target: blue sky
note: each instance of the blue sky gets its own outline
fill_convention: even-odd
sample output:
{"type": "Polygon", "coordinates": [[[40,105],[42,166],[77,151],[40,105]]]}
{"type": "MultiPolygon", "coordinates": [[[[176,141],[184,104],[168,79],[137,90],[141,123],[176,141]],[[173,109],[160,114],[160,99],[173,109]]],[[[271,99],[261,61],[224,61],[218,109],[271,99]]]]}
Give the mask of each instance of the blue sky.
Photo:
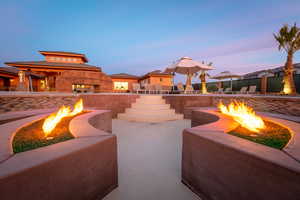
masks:
{"type": "MultiPolygon", "coordinates": [[[[44,58],[36,51],[41,50],[55,50],[85,53],[89,59],[89,64],[100,66],[106,74],[125,72],[140,75],[152,70],[163,69],[172,62],[184,56],[188,56],[199,61],[213,62],[215,69],[210,74],[214,74],[226,70],[243,73],[284,64],[286,56],[284,52],[279,52],[272,35],[284,24],[292,24],[296,21],[300,26],[300,0],[253,0],[249,1],[233,0],[201,0],[171,1],[167,0],[161,1],[144,1],[140,0],[134,1],[93,0],[79,1],[49,0],[1,0],[0,11],[1,15],[0,20],[1,29],[0,34],[0,62],[40,60],[44,58]]],[[[295,56],[295,62],[300,62],[300,51],[295,56]]]]}

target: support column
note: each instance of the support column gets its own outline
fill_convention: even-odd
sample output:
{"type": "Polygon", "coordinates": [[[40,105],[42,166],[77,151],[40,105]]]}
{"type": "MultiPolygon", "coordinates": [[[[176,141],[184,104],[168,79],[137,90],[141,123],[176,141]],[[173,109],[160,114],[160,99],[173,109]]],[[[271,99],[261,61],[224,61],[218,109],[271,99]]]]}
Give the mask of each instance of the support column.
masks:
{"type": "Polygon", "coordinates": [[[26,91],[29,89],[26,87],[25,78],[26,80],[25,71],[21,70],[20,70],[18,73],[19,78],[19,82],[16,90],[19,91],[26,91]]]}
{"type": "Polygon", "coordinates": [[[261,92],[259,93],[263,94],[266,94],[267,92],[267,76],[262,76],[261,79],[261,92]]]}

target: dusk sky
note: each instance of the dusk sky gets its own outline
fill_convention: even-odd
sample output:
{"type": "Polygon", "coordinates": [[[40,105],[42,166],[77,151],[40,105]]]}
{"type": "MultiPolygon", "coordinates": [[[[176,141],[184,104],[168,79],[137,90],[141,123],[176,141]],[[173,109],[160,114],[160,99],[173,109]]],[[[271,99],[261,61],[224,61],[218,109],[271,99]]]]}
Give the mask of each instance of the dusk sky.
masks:
{"type": "MultiPolygon", "coordinates": [[[[139,75],[158,69],[162,70],[172,62],[184,56],[188,56],[199,61],[213,62],[215,69],[210,74],[214,74],[226,70],[242,73],[250,72],[269,67],[274,67],[284,64],[286,57],[285,52],[279,52],[272,34],[278,31],[283,24],[291,24],[295,22],[300,26],[300,0],[253,0],[249,1],[235,0],[204,0],[170,1],[166,0],[154,1],[130,1],[98,0],[74,1],[52,0],[1,0],[0,11],[1,15],[0,20],[1,29],[0,34],[0,62],[4,66],[3,62],[14,61],[25,61],[40,60],[44,59],[37,51],[42,50],[82,52],[87,55],[91,65],[101,66],[104,72],[108,74],[124,72],[139,75]]],[[[300,51],[295,56],[294,62],[300,62],[300,51]]]]}

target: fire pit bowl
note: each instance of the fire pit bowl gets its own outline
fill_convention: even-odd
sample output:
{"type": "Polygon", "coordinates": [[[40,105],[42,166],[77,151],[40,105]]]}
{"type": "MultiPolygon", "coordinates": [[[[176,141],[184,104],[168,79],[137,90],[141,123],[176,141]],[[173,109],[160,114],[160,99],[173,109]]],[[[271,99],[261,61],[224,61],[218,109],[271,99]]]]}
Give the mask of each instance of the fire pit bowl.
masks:
{"type": "Polygon", "coordinates": [[[76,117],[69,123],[69,130],[75,138],[73,139],[32,150],[20,153],[13,154],[12,146],[12,142],[14,134],[19,128],[47,116],[43,114],[3,124],[0,127],[1,132],[0,161],[0,200],[34,199],[94,199],[103,197],[118,185],[117,176],[117,151],[116,136],[111,133],[111,115],[110,111],[102,110],[90,110],[90,112],[76,117]]]}
{"type": "Polygon", "coordinates": [[[183,132],[182,169],[182,182],[190,188],[203,199],[241,199],[245,200],[250,199],[294,199],[300,196],[300,124],[298,123],[278,118],[274,115],[264,114],[258,113],[264,119],[281,125],[288,128],[292,135],[292,137],[287,145],[281,150],[273,148],[231,135],[226,133],[240,125],[231,118],[218,112],[216,108],[203,108],[192,111],[192,128],[186,129],[183,132]]]}

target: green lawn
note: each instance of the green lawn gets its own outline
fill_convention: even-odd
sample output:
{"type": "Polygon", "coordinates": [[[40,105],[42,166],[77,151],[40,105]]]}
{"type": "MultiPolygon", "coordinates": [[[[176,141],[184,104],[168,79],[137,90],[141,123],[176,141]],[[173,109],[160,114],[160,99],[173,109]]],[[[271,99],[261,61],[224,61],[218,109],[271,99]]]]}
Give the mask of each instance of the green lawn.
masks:
{"type": "Polygon", "coordinates": [[[255,142],[261,144],[272,147],[277,149],[281,149],[285,147],[285,146],[291,138],[291,134],[288,129],[285,128],[275,123],[268,121],[264,121],[267,128],[263,130],[259,133],[252,132],[245,128],[240,126],[229,132],[227,133],[229,134],[255,142]]]}
{"type": "Polygon", "coordinates": [[[67,117],[63,118],[63,119],[48,136],[49,137],[53,137],[53,139],[49,140],[47,140],[44,136],[44,134],[42,128],[45,118],[32,123],[27,126],[21,128],[15,135],[13,139],[13,145],[12,143],[14,153],[18,153],[30,150],[49,145],[65,141],[71,139],[75,138],[74,137],[69,130],[69,124],[72,119],[77,116],[85,113],[87,112],[83,112],[79,114],[71,117],[67,117]]]}

